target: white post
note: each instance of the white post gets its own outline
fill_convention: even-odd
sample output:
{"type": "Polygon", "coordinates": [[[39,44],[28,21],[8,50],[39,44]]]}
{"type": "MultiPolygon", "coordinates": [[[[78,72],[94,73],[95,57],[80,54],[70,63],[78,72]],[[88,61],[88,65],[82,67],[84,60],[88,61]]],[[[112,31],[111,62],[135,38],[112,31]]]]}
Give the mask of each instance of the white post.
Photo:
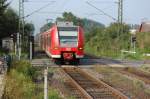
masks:
{"type": "Polygon", "coordinates": [[[32,60],[32,42],[30,40],[30,60],[32,60]]]}
{"type": "Polygon", "coordinates": [[[21,39],[21,34],[19,34],[19,61],[21,58],[21,44],[22,46],[21,39]]]}
{"type": "Polygon", "coordinates": [[[130,43],[131,41],[131,46],[130,44],[131,48],[130,50],[132,50],[133,46],[132,35],[131,36],[130,41],[131,39],[130,43]]]}
{"type": "MultiPolygon", "coordinates": [[[[134,48],[134,52],[135,52],[135,42],[136,44],[135,40],[133,44],[134,48]]],[[[134,53],[134,54],[135,54],[136,53],[134,53]]]]}
{"type": "Polygon", "coordinates": [[[20,35],[21,34],[17,33],[17,57],[19,61],[20,59],[20,35]]]}
{"type": "Polygon", "coordinates": [[[17,55],[17,45],[16,47],[17,43],[15,41],[14,46],[15,55],[17,55]]]}
{"type": "Polygon", "coordinates": [[[48,67],[44,69],[44,99],[48,99],[48,90],[47,79],[48,71],[48,67]]]}
{"type": "Polygon", "coordinates": [[[21,58],[21,47],[19,45],[19,54],[18,57],[20,61],[21,58]]]}

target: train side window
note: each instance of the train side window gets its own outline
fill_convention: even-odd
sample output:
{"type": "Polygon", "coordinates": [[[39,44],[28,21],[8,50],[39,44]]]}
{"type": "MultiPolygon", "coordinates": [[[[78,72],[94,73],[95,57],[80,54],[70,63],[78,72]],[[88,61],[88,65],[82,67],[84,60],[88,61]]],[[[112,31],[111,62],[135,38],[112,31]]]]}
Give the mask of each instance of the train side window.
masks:
{"type": "Polygon", "coordinates": [[[41,37],[41,42],[40,46],[42,47],[43,42],[42,35],[41,37]]]}
{"type": "Polygon", "coordinates": [[[44,48],[44,36],[42,36],[42,48],[44,48]]]}
{"type": "Polygon", "coordinates": [[[50,34],[49,36],[48,34],[48,44],[50,47],[51,43],[50,34]]]}
{"type": "Polygon", "coordinates": [[[48,34],[47,37],[47,46],[49,46],[48,34]]]}

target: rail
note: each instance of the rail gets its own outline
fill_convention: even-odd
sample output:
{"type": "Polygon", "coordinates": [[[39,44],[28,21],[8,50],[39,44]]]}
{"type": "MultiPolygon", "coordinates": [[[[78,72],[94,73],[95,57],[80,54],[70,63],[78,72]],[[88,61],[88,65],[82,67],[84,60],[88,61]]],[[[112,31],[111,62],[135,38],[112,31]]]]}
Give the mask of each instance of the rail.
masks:
{"type": "Polygon", "coordinates": [[[75,67],[62,67],[62,72],[66,75],[69,82],[78,89],[79,92],[82,93],[83,97],[85,97],[85,99],[127,99],[129,98],[117,90],[108,85],[107,84],[92,76],[90,74],[83,70],[79,68],[75,67]]]}

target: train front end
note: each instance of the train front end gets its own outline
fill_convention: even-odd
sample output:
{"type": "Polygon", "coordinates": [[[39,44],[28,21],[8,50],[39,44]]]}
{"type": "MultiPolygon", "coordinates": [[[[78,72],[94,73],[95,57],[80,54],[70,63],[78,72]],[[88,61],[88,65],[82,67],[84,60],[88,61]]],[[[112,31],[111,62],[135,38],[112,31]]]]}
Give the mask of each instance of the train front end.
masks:
{"type": "Polygon", "coordinates": [[[58,25],[57,28],[58,34],[59,46],[61,58],[62,61],[66,61],[79,63],[79,59],[83,58],[84,56],[84,49],[83,51],[84,47],[83,49],[84,45],[84,40],[83,31],[81,27],[79,26],[73,26],[73,25],[69,23],[66,23],[62,25],[58,25]]]}

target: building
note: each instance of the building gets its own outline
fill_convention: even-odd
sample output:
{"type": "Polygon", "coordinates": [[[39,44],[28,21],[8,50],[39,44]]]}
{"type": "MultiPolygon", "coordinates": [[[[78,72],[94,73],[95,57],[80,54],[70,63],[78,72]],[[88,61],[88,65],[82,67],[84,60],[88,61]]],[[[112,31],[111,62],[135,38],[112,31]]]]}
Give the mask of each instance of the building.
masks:
{"type": "Polygon", "coordinates": [[[142,22],[141,26],[140,27],[139,32],[150,32],[150,22],[142,22]]]}
{"type": "Polygon", "coordinates": [[[2,48],[8,49],[8,50],[12,51],[13,49],[13,44],[14,46],[13,41],[13,39],[9,37],[5,38],[3,38],[2,41],[2,48]]]}

